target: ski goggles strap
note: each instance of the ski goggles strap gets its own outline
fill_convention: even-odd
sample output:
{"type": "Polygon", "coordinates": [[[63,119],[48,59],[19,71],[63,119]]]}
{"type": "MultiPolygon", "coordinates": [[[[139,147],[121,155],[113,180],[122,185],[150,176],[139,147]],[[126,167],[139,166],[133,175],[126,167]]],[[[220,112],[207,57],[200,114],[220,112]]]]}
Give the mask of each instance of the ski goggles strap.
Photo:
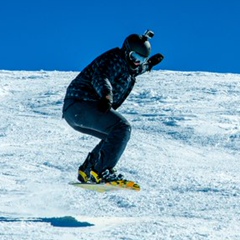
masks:
{"type": "Polygon", "coordinates": [[[129,56],[130,60],[136,63],[142,63],[146,62],[148,58],[146,57],[144,57],[134,51],[131,51],[129,54],[129,56]]]}

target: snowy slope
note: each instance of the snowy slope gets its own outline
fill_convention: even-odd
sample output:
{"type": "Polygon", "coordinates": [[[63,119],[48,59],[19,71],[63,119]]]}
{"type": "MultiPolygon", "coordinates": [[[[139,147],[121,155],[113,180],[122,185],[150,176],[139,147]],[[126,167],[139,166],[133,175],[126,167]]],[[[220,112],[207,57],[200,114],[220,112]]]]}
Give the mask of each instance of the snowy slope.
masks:
{"type": "Polygon", "coordinates": [[[77,72],[47,72],[1,71],[0,73],[0,193],[0,240],[7,240],[48,240],[105,239],[155,239],[159,240],[174,239],[240,239],[240,100],[240,75],[197,72],[154,71],[140,76],[133,92],[119,110],[131,122],[133,129],[131,140],[118,166],[118,170],[128,178],[136,180],[143,187],[140,192],[121,191],[103,194],[74,188],[66,183],[76,179],[78,166],[98,141],[92,137],[75,132],[61,118],[61,107],[66,88],[77,72]]]}

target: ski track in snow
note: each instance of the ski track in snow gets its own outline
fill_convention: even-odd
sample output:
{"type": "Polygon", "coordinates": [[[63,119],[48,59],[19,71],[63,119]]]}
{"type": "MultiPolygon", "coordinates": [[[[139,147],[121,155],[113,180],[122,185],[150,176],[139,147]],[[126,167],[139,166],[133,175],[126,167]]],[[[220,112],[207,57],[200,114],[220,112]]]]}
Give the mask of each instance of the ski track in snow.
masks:
{"type": "Polygon", "coordinates": [[[129,179],[136,180],[141,186],[141,192],[122,191],[102,194],[75,188],[66,183],[76,179],[77,168],[98,141],[92,137],[75,132],[61,118],[62,103],[67,86],[78,73],[74,72],[42,71],[2,71],[0,73],[0,109],[1,113],[0,130],[0,183],[0,240],[28,240],[36,239],[40,240],[111,239],[125,239],[129,240],[144,239],[222,239],[240,240],[239,226],[240,218],[240,165],[239,161],[240,139],[240,75],[199,72],[153,71],[140,76],[133,91],[127,100],[119,110],[129,120],[133,128],[131,140],[118,165],[118,170],[129,179]]]}

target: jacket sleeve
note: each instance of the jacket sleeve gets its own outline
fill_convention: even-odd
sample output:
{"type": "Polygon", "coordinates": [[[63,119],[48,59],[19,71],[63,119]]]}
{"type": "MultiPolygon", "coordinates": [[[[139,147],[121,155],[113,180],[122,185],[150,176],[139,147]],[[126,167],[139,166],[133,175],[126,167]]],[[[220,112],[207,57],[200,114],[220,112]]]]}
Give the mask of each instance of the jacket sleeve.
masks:
{"type": "Polygon", "coordinates": [[[123,102],[124,102],[131,92],[135,84],[136,80],[136,79],[133,75],[131,78],[131,82],[129,86],[128,90],[123,97],[121,101],[117,104],[113,104],[113,106],[112,106],[114,110],[115,110],[121,106],[123,102]]]}
{"type": "Polygon", "coordinates": [[[146,71],[150,71],[151,70],[150,67],[148,63],[145,63],[141,65],[136,69],[132,71],[132,76],[136,77],[137,76],[142,74],[146,72],[146,71]]]}
{"type": "Polygon", "coordinates": [[[94,88],[99,96],[99,98],[103,98],[107,96],[107,95],[111,95],[112,97],[112,86],[109,80],[113,73],[112,73],[111,69],[110,64],[107,63],[106,59],[102,58],[104,59],[100,59],[94,64],[93,69],[94,72],[92,80],[92,84],[94,88]]]}

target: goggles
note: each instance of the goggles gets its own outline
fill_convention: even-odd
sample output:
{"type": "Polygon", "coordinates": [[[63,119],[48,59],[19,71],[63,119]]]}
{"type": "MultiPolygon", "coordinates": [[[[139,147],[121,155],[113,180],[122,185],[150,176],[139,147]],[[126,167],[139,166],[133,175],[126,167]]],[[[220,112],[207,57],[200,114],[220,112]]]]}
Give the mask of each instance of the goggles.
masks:
{"type": "Polygon", "coordinates": [[[140,55],[134,51],[131,51],[129,54],[129,59],[135,63],[140,64],[141,64],[147,61],[148,58],[146,57],[144,57],[140,55]]]}

